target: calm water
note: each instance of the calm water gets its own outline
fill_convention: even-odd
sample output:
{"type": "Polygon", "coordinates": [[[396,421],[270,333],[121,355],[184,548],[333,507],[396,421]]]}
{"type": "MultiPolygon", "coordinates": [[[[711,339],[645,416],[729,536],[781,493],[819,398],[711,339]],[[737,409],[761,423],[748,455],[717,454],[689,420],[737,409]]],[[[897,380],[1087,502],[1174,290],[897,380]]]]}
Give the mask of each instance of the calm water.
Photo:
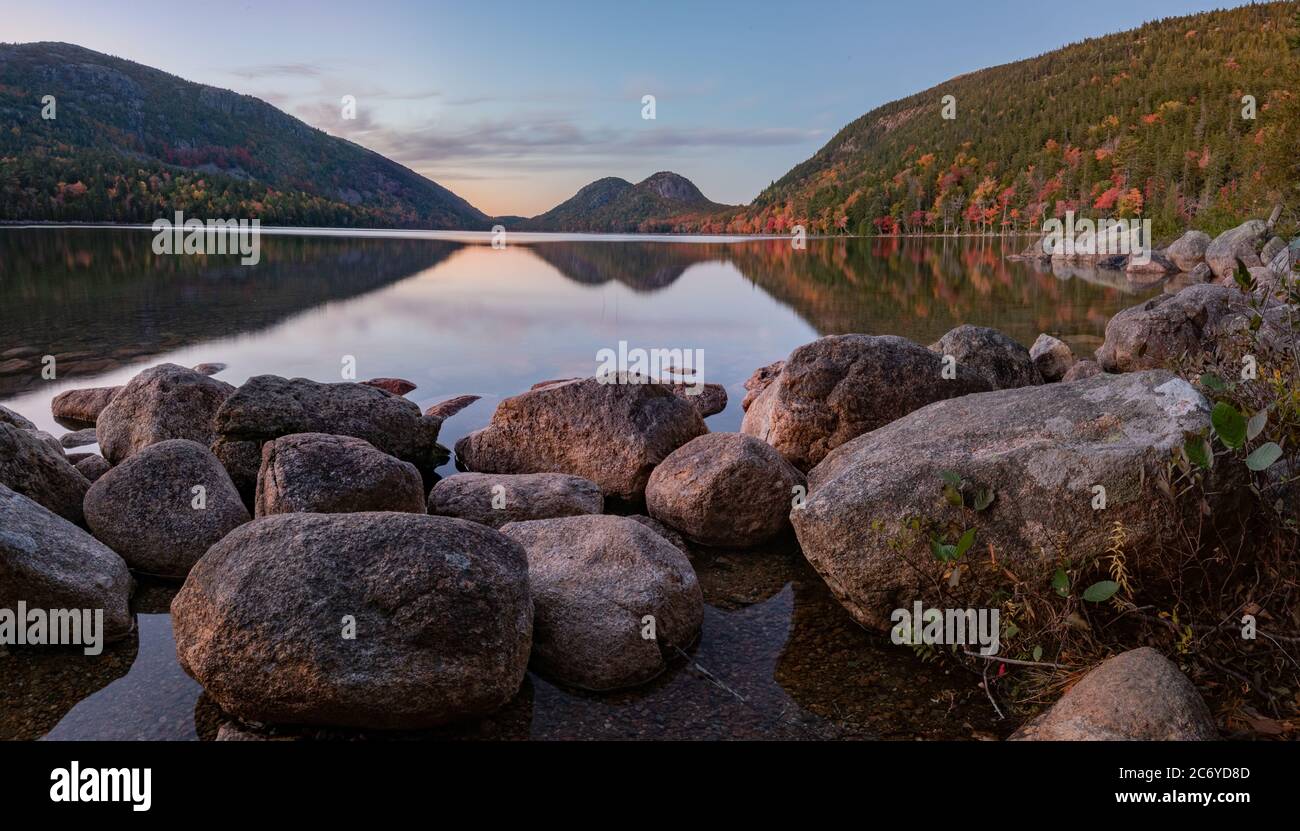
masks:
{"type": "MultiPolygon", "coordinates": [[[[731,403],[708,423],[715,432],[739,429],[744,382],[753,370],[822,335],[846,332],[904,335],[926,345],[960,322],[995,326],[1028,346],[1044,330],[1069,342],[1078,354],[1092,353],[1110,316],[1160,290],[1130,283],[1119,273],[1072,268],[1062,273],[1005,260],[998,240],[812,240],[799,252],[785,240],[514,238],[504,251],[485,246],[486,237],[430,234],[412,238],[264,235],[260,265],[242,268],[235,257],[155,257],[149,233],[133,229],[0,229],[0,402],[61,436],[48,408],[52,396],[67,388],[120,384],[153,362],[229,364],[218,377],[234,385],[263,372],[338,381],[344,356],[355,358],[358,378],[396,375],[419,385],[409,396],[423,407],[460,393],[484,398],[445,423],[441,441],[447,446],[488,422],[497,402],[543,379],[594,374],[597,350],[618,345],[704,349],[704,379],[726,385],[731,403]],[[41,380],[43,355],[57,357],[58,380],[41,380]]],[[[695,553],[707,605],[702,641],[694,652],[645,689],[609,696],[574,695],[533,675],[515,702],[495,718],[456,734],[505,738],[624,737],[991,737],[1015,728],[997,720],[970,676],[952,677],[854,625],[787,541],[760,551],[695,553]]],[[[18,652],[0,658],[0,738],[212,738],[220,716],[175,663],[167,608],[175,586],[145,585],[135,598],[139,635],[94,659],[74,654],[18,652]]]]}

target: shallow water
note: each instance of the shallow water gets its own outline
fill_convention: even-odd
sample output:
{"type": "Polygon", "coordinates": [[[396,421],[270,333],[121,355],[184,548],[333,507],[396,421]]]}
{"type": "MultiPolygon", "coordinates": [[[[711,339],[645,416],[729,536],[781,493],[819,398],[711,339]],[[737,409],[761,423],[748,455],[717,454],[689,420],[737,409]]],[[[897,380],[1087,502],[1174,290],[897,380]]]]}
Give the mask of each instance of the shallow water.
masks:
{"type": "MultiPolygon", "coordinates": [[[[598,349],[629,347],[703,349],[703,380],[725,384],[731,399],[725,411],[707,420],[714,432],[739,429],[744,382],[752,371],[820,335],[847,332],[903,335],[926,345],[960,322],[995,326],[1027,345],[1046,330],[1086,355],[1099,343],[1109,316],[1160,290],[1129,283],[1120,273],[1074,269],[1059,273],[1005,260],[998,240],[812,240],[799,252],[786,240],[515,238],[501,251],[474,235],[419,235],[415,238],[265,235],[258,267],[240,267],[236,257],[154,256],[149,233],[136,230],[0,228],[0,401],[57,435],[67,431],[50,417],[49,402],[62,389],[119,384],[152,363],[225,362],[220,378],[234,385],[262,372],[340,381],[344,361],[355,358],[357,379],[396,375],[419,385],[409,396],[422,407],[464,392],[484,398],[444,423],[441,440],[446,446],[487,423],[498,400],[546,379],[594,374],[598,349]],[[56,358],[57,380],[40,376],[45,355],[56,358]]],[[[952,677],[855,625],[787,541],[762,551],[694,553],[707,605],[702,641],[657,681],[635,691],[599,696],[563,690],[535,676],[501,715],[452,733],[497,738],[987,738],[1005,734],[973,676],[952,677]]],[[[138,635],[97,657],[16,649],[0,659],[0,738],[211,739],[220,716],[176,665],[167,608],[174,587],[145,583],[137,595],[138,635]]]]}

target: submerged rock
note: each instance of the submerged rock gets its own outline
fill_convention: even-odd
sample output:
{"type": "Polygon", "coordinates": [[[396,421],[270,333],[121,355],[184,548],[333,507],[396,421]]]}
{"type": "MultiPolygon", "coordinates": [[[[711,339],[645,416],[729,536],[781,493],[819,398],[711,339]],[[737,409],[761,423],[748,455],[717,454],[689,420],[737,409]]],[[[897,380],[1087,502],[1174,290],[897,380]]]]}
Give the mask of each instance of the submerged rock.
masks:
{"type": "MultiPolygon", "coordinates": [[[[804,554],[844,606],[865,626],[888,630],[892,609],[909,608],[915,600],[934,601],[949,566],[936,557],[932,544],[955,544],[968,528],[975,531],[970,558],[994,557],[1026,583],[1048,590],[1062,550],[1077,562],[1105,555],[1115,523],[1124,523],[1133,573],[1158,572],[1161,547],[1192,508],[1168,499],[1157,485],[1174,449],[1182,446],[1186,434],[1208,430],[1210,407],[1200,393],[1170,372],[1158,370],[974,395],[935,403],[837,449],[810,473],[807,506],[790,514],[804,554]],[[957,505],[945,498],[946,475],[963,479],[957,505]],[[1094,510],[1098,485],[1105,489],[1105,511],[1094,510]]],[[[985,602],[1000,586],[1001,570],[971,569],[949,591],[949,600],[985,602]]],[[[1227,497],[1217,490],[1209,499],[1211,511],[1227,497]]]]}
{"type": "Polygon", "coordinates": [[[368,442],[358,438],[317,433],[301,433],[280,437],[264,444],[255,500],[257,516],[294,512],[339,513],[370,511],[426,512],[422,477],[416,466],[381,452],[368,442]]]}
{"type": "Polygon", "coordinates": [[[480,400],[481,396],[473,395],[460,395],[431,406],[425,412],[426,416],[444,420],[451,417],[475,402],[480,400]]]}
{"type": "Polygon", "coordinates": [[[508,524],[501,531],[527,551],[529,582],[536,611],[532,657],[533,669],[554,680],[580,688],[603,691],[639,685],[662,673],[675,649],[687,648],[698,636],[703,617],[703,596],[693,568],[684,554],[660,535],[630,518],[606,515],[569,517],[508,524]]]}
{"type": "Polygon", "coordinates": [[[537,388],[500,402],[489,425],[461,439],[455,446],[457,457],[468,470],[487,473],[568,473],[595,481],[605,494],[629,500],[641,498],[652,468],[679,446],[708,431],[697,409],[660,383],[607,383],[593,377],[537,388]]]}
{"type": "Polygon", "coordinates": [[[59,440],[61,448],[70,449],[86,446],[96,443],[97,439],[95,428],[86,428],[81,430],[64,434],[59,440]]]}
{"type": "Polygon", "coordinates": [[[236,389],[232,386],[175,364],[164,364],[142,371],[122,388],[101,412],[96,423],[98,442],[105,458],[115,466],[150,444],[172,439],[187,439],[209,447],[215,437],[214,416],[223,403],[236,389]]]}
{"type": "Polygon", "coordinates": [[[402,396],[416,389],[417,385],[407,380],[398,378],[377,378],[359,382],[365,385],[377,388],[388,392],[398,396],[402,396]]]}
{"type": "Polygon", "coordinates": [[[527,560],[521,548],[495,530],[461,520],[408,513],[371,512],[342,514],[285,514],[257,519],[233,531],[197,563],[171,605],[177,651],[182,668],[199,682],[225,713],[243,721],[277,724],[335,725],[379,729],[417,729],[484,715],[509,702],[524,680],[531,643],[533,611],[529,595],[527,560]]]}
{"type": "Polygon", "coordinates": [[[55,396],[51,403],[52,414],[56,418],[74,422],[95,424],[100,414],[123,387],[118,386],[108,387],[76,389],[63,392],[55,396]]]}
{"type": "Polygon", "coordinates": [[[133,585],[126,563],[114,552],[81,529],[26,497],[0,484],[0,579],[0,608],[16,610],[18,601],[24,601],[28,608],[104,610],[104,639],[110,642],[124,637],[132,631],[134,624],[128,605],[133,585]]]}
{"type": "Polygon", "coordinates": [[[1061,380],[1069,370],[1074,362],[1074,357],[1069,345],[1050,335],[1044,333],[1039,335],[1028,352],[1043,381],[1052,382],[1061,380]]]}
{"type": "Polygon", "coordinates": [[[90,488],[85,497],[86,520],[94,535],[121,555],[132,569],[149,574],[175,578],[184,577],[208,548],[251,518],[222,465],[205,446],[189,440],[168,440],[151,445],[104,473],[90,488]]]}
{"type": "Polygon", "coordinates": [[[29,498],[67,520],[77,524],[84,524],[82,501],[90,484],[70,462],[56,440],[51,444],[43,439],[39,431],[22,429],[5,422],[0,422],[0,483],[18,493],[29,498]]]}
{"type": "Polygon", "coordinates": [[[900,337],[849,334],[825,337],[795,349],[773,382],[753,401],[742,422],[742,432],[768,442],[799,470],[809,470],[837,446],[937,400],[988,390],[991,386],[984,376],[958,361],[953,378],[945,378],[945,362],[939,354],[900,337]]]}
{"type": "Polygon", "coordinates": [[[592,481],[577,476],[555,473],[505,474],[459,473],[441,479],[429,493],[429,510],[431,514],[455,517],[498,528],[508,523],[586,514],[601,514],[604,502],[600,487],[592,481]]]}
{"type": "Polygon", "coordinates": [[[1210,714],[1195,688],[1171,661],[1149,646],[1122,653],[1105,661],[1088,673],[1046,712],[1022,727],[1011,740],[1060,741],[1211,741],[1220,738],[1210,714]]]}
{"type": "Polygon", "coordinates": [[[219,373],[223,371],[227,368],[227,364],[218,362],[207,362],[196,365],[193,370],[198,373],[207,376],[211,376],[219,373]]]}
{"type": "Polygon", "coordinates": [[[711,433],[696,438],[674,451],[653,471],[646,489],[646,506],[651,516],[684,534],[688,539],[711,546],[743,548],[764,542],[788,527],[788,515],[795,497],[794,487],[804,485],[806,477],[767,443],[739,433],[711,433]]]}

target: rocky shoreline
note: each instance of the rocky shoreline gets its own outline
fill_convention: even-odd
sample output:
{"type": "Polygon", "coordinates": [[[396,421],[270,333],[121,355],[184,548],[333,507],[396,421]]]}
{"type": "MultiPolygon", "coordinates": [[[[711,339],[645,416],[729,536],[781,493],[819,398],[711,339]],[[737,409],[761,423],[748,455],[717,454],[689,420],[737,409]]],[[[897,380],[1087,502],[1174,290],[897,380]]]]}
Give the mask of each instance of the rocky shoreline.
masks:
{"type": "MultiPolygon", "coordinates": [[[[457,475],[437,476],[450,451],[437,442],[443,420],[475,399],[463,395],[421,413],[403,379],[334,383],[262,375],[235,387],[218,380],[222,365],[150,367],[121,387],[71,390],[54,399],[53,415],[92,425],[94,433],[54,438],[14,411],[0,412],[0,607],[104,608],[110,640],[131,634],[132,573],[184,582],[170,607],[180,664],[229,720],[221,738],[246,738],[311,729],[425,730],[482,718],[508,705],[530,671],[572,689],[605,692],[647,684],[700,640],[705,614],[692,546],[745,550],[793,534],[804,557],[858,624],[887,634],[892,610],[914,602],[979,604],[998,594],[1000,577],[950,550],[968,530],[981,553],[1028,585],[1053,586],[1062,549],[1078,562],[1113,557],[1113,528],[1122,526],[1131,552],[1153,551],[1201,512],[1229,515],[1243,485],[1222,470],[1205,500],[1167,498],[1162,473],[1190,439],[1214,430],[1211,401],[1181,373],[1183,361],[1249,334],[1261,345],[1259,360],[1296,348],[1287,298],[1298,248],[1272,236],[1272,223],[1252,221],[1213,240],[1188,234],[1164,250],[1159,260],[1203,279],[1115,315],[1094,358],[1076,358],[1065,343],[1044,332],[1029,349],[994,329],[960,325],[929,347],[894,336],[834,335],[807,344],[749,378],[740,433],[712,433],[703,419],[726,406],[725,388],[690,396],[683,385],[626,376],[543,381],[500,403],[487,426],[456,442],[457,475]],[[101,454],[66,452],[97,441],[101,454]]],[[[1194,686],[1158,651],[1142,646],[1103,661],[1015,738],[1214,738],[1219,731],[1194,686]]],[[[1133,578],[1160,579],[1160,558],[1134,556],[1133,578]]]]}

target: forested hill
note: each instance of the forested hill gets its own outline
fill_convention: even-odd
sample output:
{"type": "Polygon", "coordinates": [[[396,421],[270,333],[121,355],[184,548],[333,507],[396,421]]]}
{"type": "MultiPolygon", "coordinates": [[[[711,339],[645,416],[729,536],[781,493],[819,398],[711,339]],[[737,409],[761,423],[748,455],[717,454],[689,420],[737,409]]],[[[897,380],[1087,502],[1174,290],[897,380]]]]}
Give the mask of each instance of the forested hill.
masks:
{"type": "Polygon", "coordinates": [[[446,188],[372,151],[322,132],[256,98],[192,82],[142,65],[65,43],[0,44],[0,219],[110,222],[148,222],[179,209],[195,217],[256,217],[271,225],[360,226],[487,229],[491,224],[486,216],[446,188]],[[55,119],[42,118],[42,98],[55,96],[55,119]]]}
{"type": "Polygon", "coordinates": [[[1093,216],[1151,217],[1159,235],[1191,225],[1214,231],[1245,217],[1267,214],[1270,201],[1282,193],[1293,208],[1300,156],[1300,97],[1295,40],[1300,33],[1295,3],[1270,3],[1153,22],[1134,30],[1091,39],[1034,58],[973,72],[873,110],[842,129],[826,146],[765,189],[750,206],[720,218],[703,217],[690,231],[785,232],[793,224],[806,223],[810,232],[874,233],[1032,229],[1069,208],[1093,216]],[[955,98],[955,119],[943,119],[943,99],[955,98]],[[1243,118],[1247,94],[1255,98],[1255,119],[1243,118]]]}
{"type": "Polygon", "coordinates": [[[617,177],[607,177],[590,183],[569,199],[543,214],[510,226],[524,230],[543,231],[623,232],[671,232],[681,221],[694,222],[696,217],[714,215],[731,207],[709,201],[695,184],[681,175],[668,171],[660,171],[636,184],[617,177]]]}

